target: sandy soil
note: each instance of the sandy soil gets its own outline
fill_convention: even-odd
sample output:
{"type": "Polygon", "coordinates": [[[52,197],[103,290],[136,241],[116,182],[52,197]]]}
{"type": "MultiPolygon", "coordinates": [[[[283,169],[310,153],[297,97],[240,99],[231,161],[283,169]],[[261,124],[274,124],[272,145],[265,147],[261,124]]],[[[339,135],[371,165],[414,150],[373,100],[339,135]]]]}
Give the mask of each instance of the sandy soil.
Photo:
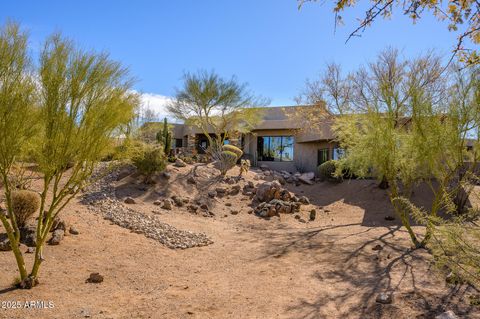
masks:
{"type": "MultiPolygon", "coordinates": [[[[188,213],[186,209],[162,210],[152,204],[154,200],[174,194],[194,197],[205,185],[191,185],[186,182],[187,167],[175,171],[170,182],[162,181],[147,190],[135,176],[122,179],[117,186],[117,197],[133,196],[138,203],[131,206],[149,215],[154,211],[166,222],[180,229],[206,233],[215,243],[210,246],[173,251],[155,241],[110,223],[89,211],[77,201],[70,204],[63,216],[80,231],[79,236],[67,236],[59,246],[47,246],[39,286],[31,290],[15,290],[10,288],[16,273],[16,266],[12,252],[0,252],[0,301],[53,301],[54,309],[0,309],[0,318],[431,318],[445,310],[452,310],[462,318],[480,318],[480,309],[469,305],[468,297],[476,292],[466,286],[447,286],[444,277],[432,266],[429,255],[423,250],[412,251],[405,231],[397,221],[385,221],[384,216],[393,214],[385,191],[378,189],[373,181],[353,181],[337,184],[320,183],[310,186],[287,186],[292,192],[310,197],[312,205],[302,207],[302,216],[308,221],[308,212],[315,207],[318,213],[315,221],[301,224],[291,214],[266,220],[247,213],[248,197],[240,195],[215,200],[215,217],[208,218],[188,213]],[[388,306],[374,302],[379,292],[394,291],[394,302],[388,306]],[[98,272],[106,277],[102,284],[92,284],[84,282],[91,272],[98,272]],[[229,214],[232,208],[241,209],[238,215],[229,214]],[[382,246],[382,251],[371,250],[377,244],[382,246]]],[[[426,195],[424,190],[418,190],[414,195],[420,204],[426,195]]],[[[255,172],[249,172],[248,179],[253,180],[255,172]]],[[[26,256],[30,265],[32,254],[26,256]]],[[[415,231],[422,232],[422,227],[416,227],[415,231]]]]}

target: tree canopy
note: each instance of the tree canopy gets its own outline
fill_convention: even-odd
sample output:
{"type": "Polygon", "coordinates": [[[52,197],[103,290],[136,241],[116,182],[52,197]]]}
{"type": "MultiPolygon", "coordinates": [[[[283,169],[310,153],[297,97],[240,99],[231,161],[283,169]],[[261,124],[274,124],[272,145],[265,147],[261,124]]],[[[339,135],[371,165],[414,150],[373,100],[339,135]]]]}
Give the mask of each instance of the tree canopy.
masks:
{"type": "Polygon", "coordinates": [[[215,142],[219,144],[223,144],[223,140],[228,138],[230,133],[234,131],[243,132],[249,131],[260,119],[259,109],[255,107],[267,105],[269,100],[253,95],[248,89],[247,84],[239,82],[236,77],[225,79],[214,72],[200,71],[194,73],[185,73],[183,77],[183,87],[177,90],[174,101],[167,108],[168,112],[174,117],[198,128],[205,134],[210,141],[210,146],[215,142]],[[211,131],[216,136],[214,141],[210,136],[211,131]]]}

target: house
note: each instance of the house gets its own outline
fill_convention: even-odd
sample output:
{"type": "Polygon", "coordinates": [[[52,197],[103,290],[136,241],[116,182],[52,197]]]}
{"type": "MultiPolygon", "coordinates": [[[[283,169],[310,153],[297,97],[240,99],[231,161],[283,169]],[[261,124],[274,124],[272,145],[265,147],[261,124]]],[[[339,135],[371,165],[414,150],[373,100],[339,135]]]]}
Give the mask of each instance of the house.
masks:
{"type": "MultiPolygon", "coordinates": [[[[274,170],[294,172],[315,171],[320,164],[331,159],[337,159],[342,153],[334,139],[333,133],[331,128],[333,120],[331,115],[326,117],[318,128],[304,128],[306,121],[295,115],[299,108],[314,108],[311,106],[286,106],[282,107],[269,107],[261,108],[262,114],[262,121],[252,129],[250,133],[233,135],[229,138],[228,143],[238,146],[244,151],[244,157],[250,159],[253,166],[266,166],[274,170]]],[[[198,128],[182,124],[172,124],[173,146],[175,153],[202,154],[208,146],[208,140],[204,133],[198,128]]]]}

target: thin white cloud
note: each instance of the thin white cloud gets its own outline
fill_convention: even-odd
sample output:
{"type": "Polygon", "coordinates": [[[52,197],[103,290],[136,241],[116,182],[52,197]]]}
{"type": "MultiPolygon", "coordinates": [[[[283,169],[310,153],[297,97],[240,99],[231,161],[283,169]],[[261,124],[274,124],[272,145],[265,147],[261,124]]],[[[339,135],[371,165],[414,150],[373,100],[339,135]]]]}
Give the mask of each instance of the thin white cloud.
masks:
{"type": "Polygon", "coordinates": [[[142,109],[149,109],[153,111],[156,115],[159,121],[166,117],[171,122],[178,122],[169,115],[167,109],[167,105],[173,101],[172,97],[162,95],[153,93],[139,93],[141,100],[141,105],[142,109]]]}

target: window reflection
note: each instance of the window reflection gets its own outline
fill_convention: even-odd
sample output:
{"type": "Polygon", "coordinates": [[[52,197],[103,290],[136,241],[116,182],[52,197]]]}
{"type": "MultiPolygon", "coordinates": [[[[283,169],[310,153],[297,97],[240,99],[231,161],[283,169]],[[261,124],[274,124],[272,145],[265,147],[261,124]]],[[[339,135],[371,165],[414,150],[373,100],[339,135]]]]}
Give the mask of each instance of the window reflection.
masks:
{"type": "Polygon", "coordinates": [[[258,138],[257,144],[258,158],[259,161],[293,161],[293,148],[294,140],[292,136],[263,136],[258,138]]]}

